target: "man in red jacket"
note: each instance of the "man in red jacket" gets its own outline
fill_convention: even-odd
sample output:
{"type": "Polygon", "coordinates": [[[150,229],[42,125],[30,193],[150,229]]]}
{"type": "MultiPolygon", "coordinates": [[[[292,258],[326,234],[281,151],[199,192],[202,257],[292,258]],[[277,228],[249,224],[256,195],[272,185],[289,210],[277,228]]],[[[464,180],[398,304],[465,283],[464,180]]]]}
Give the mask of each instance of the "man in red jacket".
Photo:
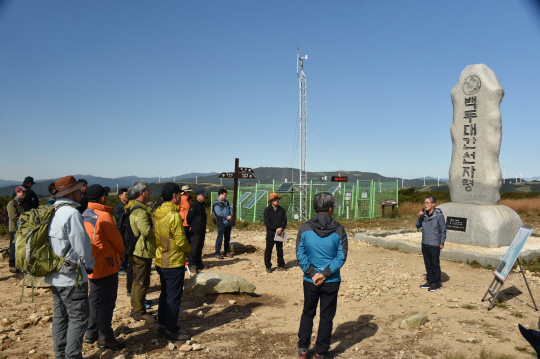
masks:
{"type": "Polygon", "coordinates": [[[125,344],[117,341],[114,337],[114,332],[111,325],[117,297],[119,267],[124,254],[124,246],[122,237],[113,220],[112,213],[113,208],[105,205],[108,198],[109,187],[103,187],[99,185],[93,185],[87,188],[88,207],[82,214],[86,231],[91,240],[92,246],[92,252],[95,262],[93,273],[88,275],[90,283],[89,299],[90,309],[90,316],[85,338],[85,343],[93,343],[97,340],[97,347],[103,349],[119,350],[125,348],[125,344]]]}

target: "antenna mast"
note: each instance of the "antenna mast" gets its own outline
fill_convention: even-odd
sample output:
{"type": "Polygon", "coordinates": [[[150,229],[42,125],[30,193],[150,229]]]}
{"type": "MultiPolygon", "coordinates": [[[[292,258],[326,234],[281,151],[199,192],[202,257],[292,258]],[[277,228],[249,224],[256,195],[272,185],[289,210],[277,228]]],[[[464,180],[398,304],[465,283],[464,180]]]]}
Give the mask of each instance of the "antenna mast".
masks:
{"type": "Polygon", "coordinates": [[[306,77],[303,70],[303,64],[304,60],[307,60],[308,56],[300,57],[298,47],[297,52],[297,75],[299,79],[299,112],[300,116],[299,120],[300,124],[300,158],[299,181],[300,196],[299,207],[299,220],[304,221],[308,220],[309,207],[307,177],[306,163],[307,151],[307,106],[306,97],[307,93],[306,86],[306,77]]]}

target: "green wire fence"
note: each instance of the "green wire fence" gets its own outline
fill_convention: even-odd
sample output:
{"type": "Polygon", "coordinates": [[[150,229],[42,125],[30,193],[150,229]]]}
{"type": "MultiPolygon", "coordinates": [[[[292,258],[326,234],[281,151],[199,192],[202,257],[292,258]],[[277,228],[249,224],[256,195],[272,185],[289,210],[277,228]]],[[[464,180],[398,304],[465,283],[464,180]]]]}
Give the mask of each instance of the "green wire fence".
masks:
{"type": "MultiPolygon", "coordinates": [[[[326,192],[333,194],[336,200],[334,215],[336,219],[365,219],[380,218],[382,214],[381,200],[394,200],[398,203],[397,208],[399,212],[398,181],[392,182],[376,182],[372,180],[358,180],[354,182],[341,183],[331,182],[315,182],[311,181],[308,185],[309,198],[313,198],[317,193],[326,192]]],[[[238,187],[237,219],[249,222],[262,222],[264,210],[268,205],[268,198],[281,184],[275,182],[271,184],[258,184],[253,187],[238,187]]],[[[299,199],[299,187],[292,186],[289,192],[278,193],[281,198],[280,205],[286,210],[289,221],[298,221],[299,199]]],[[[218,196],[217,192],[211,192],[211,203],[215,202],[218,196]]],[[[311,219],[315,214],[310,204],[308,212],[311,219]]],[[[228,191],[228,201],[233,202],[233,192],[228,191]]],[[[386,211],[386,217],[390,217],[392,211],[386,211]]]]}

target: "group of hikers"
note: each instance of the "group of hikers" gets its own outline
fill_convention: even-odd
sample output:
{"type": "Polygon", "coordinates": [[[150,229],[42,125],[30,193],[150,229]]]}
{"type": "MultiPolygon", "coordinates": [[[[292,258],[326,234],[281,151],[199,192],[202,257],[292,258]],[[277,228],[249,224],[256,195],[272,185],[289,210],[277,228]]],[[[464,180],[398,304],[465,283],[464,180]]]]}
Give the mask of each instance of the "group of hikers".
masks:
{"type": "MultiPolygon", "coordinates": [[[[114,208],[107,205],[110,188],[96,184],[88,185],[87,180],[66,176],[49,185],[50,198],[44,206],[39,207],[37,196],[31,189],[34,183],[33,178],[27,177],[21,186],[17,186],[8,207],[10,240],[10,272],[19,273],[19,251],[15,259],[15,241],[24,225],[20,223],[31,209],[47,207],[53,212],[47,225],[46,238],[52,252],[61,259],[61,267],[45,275],[44,281],[51,285],[54,307],[52,334],[56,358],[82,358],[82,341],[103,349],[122,350],[126,344],[116,340],[112,326],[112,318],[116,303],[120,275],[126,276],[127,291],[132,307],[130,315],[134,320],[145,321],[154,318],[147,309],[153,304],[146,297],[149,288],[152,263],[159,276],[161,287],[157,312],[158,334],[170,342],[184,342],[190,339],[188,333],[180,328],[178,322],[186,268],[195,273],[205,269],[202,254],[206,233],[207,213],[205,203],[207,193],[203,190],[196,191],[193,199],[190,186],[179,187],[176,183],[164,183],[158,200],[151,205],[149,185],[144,181],[138,181],[128,188],[119,189],[118,194],[120,200],[114,208]]],[[[330,333],[337,306],[337,295],[340,283],[340,269],[347,257],[348,241],[344,228],[332,218],[335,199],[330,193],[319,193],[312,199],[316,216],[301,226],[296,239],[296,255],[304,276],[304,306],[299,329],[299,357],[304,359],[310,342],[313,321],[319,301],[321,305],[321,319],[316,347],[316,358],[329,358],[330,333]]],[[[278,239],[284,235],[287,223],[286,211],[279,205],[280,196],[272,192],[264,213],[264,221],[267,231],[264,260],[267,273],[272,273],[271,259],[273,247],[277,247],[277,271],[284,271],[283,242],[278,239]]],[[[230,249],[230,237],[234,214],[225,189],[220,189],[210,212],[217,226],[217,235],[213,259],[233,258],[230,249]]]]}

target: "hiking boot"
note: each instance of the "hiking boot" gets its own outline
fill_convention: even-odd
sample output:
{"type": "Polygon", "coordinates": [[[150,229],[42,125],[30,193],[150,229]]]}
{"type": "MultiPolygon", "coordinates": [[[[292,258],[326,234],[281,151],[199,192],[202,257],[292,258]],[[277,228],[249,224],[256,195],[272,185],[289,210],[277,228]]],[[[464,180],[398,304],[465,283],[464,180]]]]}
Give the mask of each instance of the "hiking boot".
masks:
{"type": "Polygon", "coordinates": [[[117,351],[125,348],[126,347],[125,343],[120,342],[117,340],[115,338],[103,341],[98,341],[96,345],[99,349],[105,349],[105,350],[109,349],[113,351],[117,351]]]}
{"type": "Polygon", "coordinates": [[[234,256],[230,253],[226,253],[224,256],[228,258],[234,258],[234,256]]]}
{"type": "Polygon", "coordinates": [[[301,359],[307,359],[308,357],[308,348],[299,348],[298,351],[298,358],[301,359]]]}
{"type": "Polygon", "coordinates": [[[201,270],[205,269],[205,265],[204,264],[200,264],[196,266],[196,269],[200,271],[201,270]]]}
{"type": "Polygon", "coordinates": [[[277,269],[275,270],[280,271],[285,271],[287,270],[283,267],[277,267],[277,269]]]}
{"type": "Polygon", "coordinates": [[[214,256],[218,259],[224,259],[224,258],[221,254],[217,254],[214,256]]]}
{"type": "Polygon", "coordinates": [[[90,334],[86,333],[84,340],[85,343],[92,344],[98,340],[98,333],[90,334]]]}
{"type": "Polygon", "coordinates": [[[189,335],[178,332],[177,333],[169,331],[166,329],[162,327],[158,328],[158,333],[165,339],[175,343],[183,343],[192,338],[189,335]]]}
{"type": "Polygon", "coordinates": [[[319,359],[333,359],[334,357],[329,351],[325,352],[327,353],[321,354],[316,353],[314,358],[319,359]]]}
{"type": "Polygon", "coordinates": [[[132,310],[131,309],[130,317],[138,321],[144,321],[148,320],[153,319],[153,316],[146,312],[142,313],[138,313],[132,310]]]}
{"type": "Polygon", "coordinates": [[[266,268],[266,273],[272,273],[272,269],[270,268],[266,268]]]}
{"type": "Polygon", "coordinates": [[[9,270],[10,274],[11,273],[17,274],[21,272],[22,271],[15,267],[10,267],[9,270]]]}
{"type": "Polygon", "coordinates": [[[427,282],[424,284],[420,285],[420,288],[423,289],[429,289],[431,287],[431,283],[427,283],[427,282]]]}
{"type": "Polygon", "coordinates": [[[429,289],[430,292],[434,292],[440,289],[441,287],[440,285],[436,284],[432,284],[429,289]]]}

